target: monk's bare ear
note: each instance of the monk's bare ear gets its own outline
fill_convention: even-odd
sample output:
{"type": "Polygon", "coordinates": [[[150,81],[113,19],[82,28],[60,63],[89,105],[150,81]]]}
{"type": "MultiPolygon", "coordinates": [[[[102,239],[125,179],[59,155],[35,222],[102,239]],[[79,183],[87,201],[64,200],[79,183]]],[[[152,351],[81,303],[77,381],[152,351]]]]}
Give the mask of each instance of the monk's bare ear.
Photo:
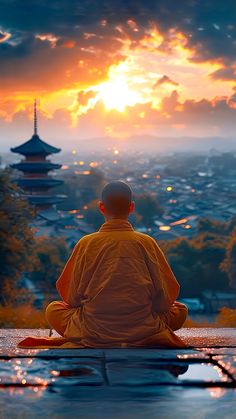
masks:
{"type": "Polygon", "coordinates": [[[134,211],[135,207],[135,203],[133,200],[130,205],[129,213],[132,213],[134,211]]]}
{"type": "Polygon", "coordinates": [[[102,214],[106,213],[105,212],[105,208],[104,205],[102,201],[99,201],[99,209],[102,214]]]}

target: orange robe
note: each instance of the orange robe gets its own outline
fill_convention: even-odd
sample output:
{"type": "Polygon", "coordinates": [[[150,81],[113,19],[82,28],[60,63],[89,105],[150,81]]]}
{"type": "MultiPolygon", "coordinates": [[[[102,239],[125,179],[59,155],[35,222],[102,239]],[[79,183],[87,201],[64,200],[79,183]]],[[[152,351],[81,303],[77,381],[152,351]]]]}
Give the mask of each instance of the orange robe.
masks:
{"type": "MultiPolygon", "coordinates": [[[[185,347],[184,343],[176,336],[166,320],[179,293],[179,285],[163,253],[154,239],[147,235],[135,231],[129,221],[118,219],[113,219],[104,223],[99,230],[80,239],[74,249],[62,273],[56,283],[57,289],[64,303],[63,308],[60,312],[59,302],[53,302],[48,306],[46,314],[50,323],[54,328],[54,318],[60,319],[60,313],[66,323],[63,334],[66,337],[80,337],[83,346],[97,347],[141,346],[150,345],[177,347],[185,347]]],[[[172,326],[175,315],[173,310],[172,315],[172,326]]]]}

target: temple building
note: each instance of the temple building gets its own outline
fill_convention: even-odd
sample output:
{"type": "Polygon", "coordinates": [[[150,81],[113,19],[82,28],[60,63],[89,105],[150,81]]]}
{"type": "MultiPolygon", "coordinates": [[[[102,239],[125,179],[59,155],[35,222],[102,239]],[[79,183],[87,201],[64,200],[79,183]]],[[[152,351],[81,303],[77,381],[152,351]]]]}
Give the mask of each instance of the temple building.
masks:
{"type": "Polygon", "coordinates": [[[17,169],[23,173],[22,177],[18,178],[17,182],[24,192],[24,196],[28,199],[29,203],[34,206],[38,210],[43,210],[51,207],[58,203],[62,202],[67,196],[63,195],[51,194],[51,189],[56,186],[60,185],[64,182],[61,180],[55,179],[47,173],[56,169],[60,169],[61,165],[60,164],[52,163],[47,157],[52,154],[59,153],[61,149],[52,146],[40,139],[37,126],[37,112],[36,99],[34,105],[34,132],[31,139],[19,146],[10,149],[11,151],[22,155],[25,158],[18,163],[10,165],[12,168],[17,169]]]}

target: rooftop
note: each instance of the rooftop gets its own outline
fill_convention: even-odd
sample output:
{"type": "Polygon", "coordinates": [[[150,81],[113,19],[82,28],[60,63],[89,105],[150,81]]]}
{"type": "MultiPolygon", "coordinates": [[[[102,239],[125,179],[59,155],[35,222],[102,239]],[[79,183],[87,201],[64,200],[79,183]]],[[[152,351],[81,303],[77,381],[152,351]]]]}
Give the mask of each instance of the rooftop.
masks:
{"type": "Polygon", "coordinates": [[[45,187],[49,188],[63,184],[63,180],[55,179],[51,177],[47,176],[49,177],[41,178],[43,177],[35,178],[37,177],[29,178],[23,178],[17,179],[17,182],[19,186],[27,188],[31,188],[33,187],[34,189],[38,187],[40,188],[45,187]]]}
{"type": "MultiPolygon", "coordinates": [[[[17,349],[16,344],[28,335],[48,336],[49,329],[0,329],[0,386],[2,391],[0,405],[2,417],[12,417],[12,406],[16,406],[19,416],[28,418],[43,417],[69,418],[73,417],[92,418],[171,418],[235,418],[236,366],[236,329],[181,329],[178,333],[192,348],[182,350],[164,349],[37,349],[17,349]],[[200,410],[196,410],[197,405],[200,410]]],[[[54,331],[53,336],[58,335],[54,331]]]]}
{"type": "Polygon", "coordinates": [[[23,161],[11,165],[12,168],[17,169],[24,172],[35,173],[46,173],[49,171],[56,169],[60,169],[61,165],[56,163],[53,163],[47,160],[43,161],[34,161],[36,162],[23,161]]]}
{"type": "Polygon", "coordinates": [[[57,148],[41,140],[37,134],[34,134],[31,138],[31,139],[19,146],[10,149],[14,153],[16,153],[21,154],[26,156],[31,155],[48,155],[56,153],[58,153],[62,150],[59,148],[57,148]]]}

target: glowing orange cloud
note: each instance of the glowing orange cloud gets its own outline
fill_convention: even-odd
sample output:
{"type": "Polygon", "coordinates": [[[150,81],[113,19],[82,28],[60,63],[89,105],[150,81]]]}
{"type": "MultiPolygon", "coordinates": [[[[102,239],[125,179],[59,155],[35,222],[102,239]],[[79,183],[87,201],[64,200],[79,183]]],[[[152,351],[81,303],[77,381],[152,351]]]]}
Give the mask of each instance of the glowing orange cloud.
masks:
{"type": "MultiPolygon", "coordinates": [[[[215,80],[209,84],[209,73],[222,67],[218,62],[195,63],[192,61],[195,51],[188,47],[188,41],[185,35],[172,28],[165,39],[153,24],[151,28],[135,47],[127,36],[123,41],[121,53],[124,58],[121,62],[112,65],[108,68],[107,75],[105,80],[89,86],[83,90],[86,94],[93,93],[84,104],[77,100],[78,89],[71,89],[69,95],[75,99],[69,109],[72,114],[74,126],[77,122],[77,118],[94,108],[100,100],[104,105],[105,110],[109,111],[113,109],[120,112],[125,112],[129,108],[138,104],[150,104],[153,109],[161,110],[161,104],[163,99],[177,89],[179,94],[179,98],[184,101],[190,98],[198,101],[203,97],[211,100],[217,95],[230,94],[233,84],[215,80]]],[[[136,23],[131,21],[130,25],[137,31],[136,23]]],[[[145,119],[145,114],[141,112],[141,119],[145,119]]],[[[181,104],[178,103],[178,109],[181,110],[181,104]]],[[[118,27],[119,31],[122,32],[122,28],[118,27]]],[[[176,125],[178,128],[183,125],[176,125]]]]}
{"type": "Polygon", "coordinates": [[[11,37],[11,33],[3,32],[0,31],[0,43],[2,43],[6,41],[11,37]]]}
{"type": "MultiPolygon", "coordinates": [[[[70,127],[75,128],[86,115],[91,115],[93,110],[99,113],[99,117],[104,119],[104,131],[110,135],[114,134],[114,125],[117,120],[121,125],[120,132],[128,134],[128,128],[138,131],[142,129],[150,130],[157,117],[151,114],[154,110],[167,123],[178,131],[184,130],[186,126],[184,121],[171,121],[171,111],[163,105],[165,98],[170,98],[173,92],[177,90],[178,98],[172,110],[179,113],[187,111],[183,105],[186,100],[199,101],[204,98],[213,103],[216,96],[231,97],[234,82],[229,80],[219,80],[210,78],[210,74],[223,68],[223,64],[217,61],[197,62],[192,61],[197,51],[189,46],[188,37],[172,27],[164,36],[153,23],[140,38],[134,40],[122,26],[116,26],[116,37],[110,41],[102,36],[98,37],[92,32],[84,32],[83,43],[80,47],[74,40],[63,40],[51,33],[44,33],[34,36],[38,41],[49,46],[56,59],[58,56],[58,65],[52,64],[53,75],[49,76],[42,70],[42,75],[48,84],[45,89],[26,87],[25,90],[18,89],[9,94],[5,93],[0,100],[0,116],[10,122],[16,112],[26,111],[32,119],[32,103],[34,97],[40,97],[40,108],[45,117],[50,120],[58,109],[66,111],[70,118],[70,127]],[[68,57],[68,61],[64,60],[64,54],[68,57]],[[135,108],[136,115],[131,109],[135,108]]],[[[140,29],[135,21],[131,19],[127,22],[129,29],[139,35],[140,29]]],[[[231,108],[235,108],[235,100],[231,99],[227,102],[231,108]]],[[[4,34],[5,38],[0,38],[0,42],[4,42],[11,34],[4,34]]],[[[101,21],[101,27],[107,28],[107,21],[101,21]]],[[[95,118],[95,125],[99,126],[98,118],[95,118]]]]}

